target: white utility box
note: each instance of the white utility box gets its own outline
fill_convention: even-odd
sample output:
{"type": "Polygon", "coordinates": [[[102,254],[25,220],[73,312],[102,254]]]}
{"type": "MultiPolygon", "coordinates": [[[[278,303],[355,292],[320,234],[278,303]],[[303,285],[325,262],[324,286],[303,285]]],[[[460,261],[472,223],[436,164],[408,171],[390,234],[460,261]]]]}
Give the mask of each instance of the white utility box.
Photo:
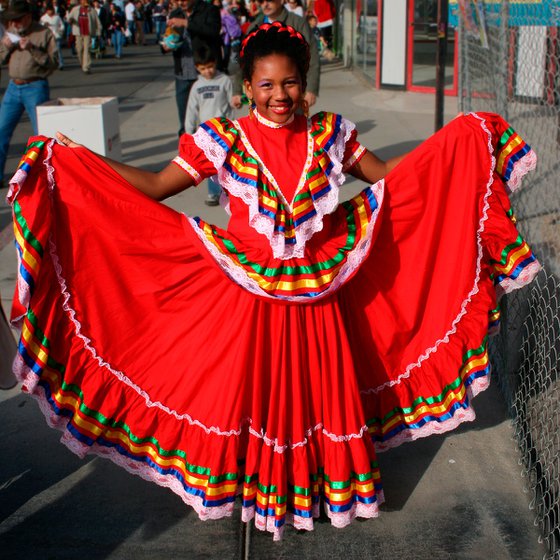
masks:
{"type": "Polygon", "coordinates": [[[61,132],[77,143],[82,144],[96,153],[117,160],[121,160],[121,145],[119,124],[118,101],[117,97],[93,97],[89,98],[59,98],[49,101],[37,106],[38,131],[40,135],[55,137],[56,132],[61,132]]]}

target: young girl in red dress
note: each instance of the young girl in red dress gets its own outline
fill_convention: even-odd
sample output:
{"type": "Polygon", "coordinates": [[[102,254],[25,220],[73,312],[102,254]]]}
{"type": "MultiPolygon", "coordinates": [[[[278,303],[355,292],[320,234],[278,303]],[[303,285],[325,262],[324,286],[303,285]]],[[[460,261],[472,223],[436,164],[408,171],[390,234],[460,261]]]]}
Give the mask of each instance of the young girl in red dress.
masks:
{"type": "Polygon", "coordinates": [[[299,33],[280,23],[264,25],[244,40],[241,59],[246,91],[253,104],[249,116],[237,120],[215,119],[203,123],[194,135],[181,137],[178,157],[159,174],[103,159],[59,134],[59,141],[34,138],[13,180],[11,194],[20,264],[12,318],[22,332],[15,370],[25,389],[37,398],[49,423],[63,431],[62,441],[79,455],[94,453],[108,457],[131,472],[173,490],[205,520],[230,515],[240,494],[244,519],[280,538],[285,522],[310,530],[322,504],[334,526],[343,527],[356,517],[375,517],[384,498],[375,452],[421,437],[446,431],[474,418],[470,400],[489,383],[488,332],[498,324],[500,295],[530,282],[540,266],[516,230],[507,194],[535,164],[534,153],[499,116],[471,113],[454,121],[403,158],[382,162],[359,143],[354,125],[337,114],[322,112],[308,118],[302,113],[309,48],[299,33]],[[225,193],[222,202],[232,215],[226,231],[156,202],[216,175],[225,193]],[[351,200],[340,202],[346,173],[362,179],[368,186],[351,200]]]}

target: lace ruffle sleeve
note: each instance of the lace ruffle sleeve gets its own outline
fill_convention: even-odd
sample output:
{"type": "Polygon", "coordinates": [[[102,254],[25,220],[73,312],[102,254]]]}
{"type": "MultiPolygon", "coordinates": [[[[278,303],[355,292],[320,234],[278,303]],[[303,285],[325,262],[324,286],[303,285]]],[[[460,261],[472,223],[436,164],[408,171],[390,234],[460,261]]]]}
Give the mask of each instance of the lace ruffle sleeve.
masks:
{"type": "Polygon", "coordinates": [[[228,119],[223,118],[219,119],[212,119],[201,124],[194,135],[182,135],[179,142],[179,153],[172,161],[191,176],[197,184],[206,178],[217,174],[224,163],[227,155],[237,137],[236,130],[228,119]]]}
{"type": "Polygon", "coordinates": [[[357,130],[353,128],[348,139],[345,144],[345,149],[343,159],[343,171],[346,172],[350,169],[362,158],[366,151],[366,149],[357,139],[357,130]]]}
{"type": "Polygon", "coordinates": [[[358,162],[365,153],[366,148],[357,141],[357,131],[355,125],[350,121],[337,114],[324,112],[320,112],[312,117],[313,134],[318,145],[328,153],[329,157],[338,169],[345,172],[358,162]]]}

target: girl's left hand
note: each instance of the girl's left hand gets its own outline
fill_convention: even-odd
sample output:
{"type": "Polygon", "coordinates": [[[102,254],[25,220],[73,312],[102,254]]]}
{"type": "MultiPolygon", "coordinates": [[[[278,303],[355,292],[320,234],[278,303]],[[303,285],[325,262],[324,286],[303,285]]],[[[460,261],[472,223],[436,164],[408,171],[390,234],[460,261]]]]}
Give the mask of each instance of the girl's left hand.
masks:
{"type": "Polygon", "coordinates": [[[75,142],[63,134],[57,131],[56,136],[57,140],[61,143],[67,147],[74,148],[84,147],[82,145],[75,142]]]}

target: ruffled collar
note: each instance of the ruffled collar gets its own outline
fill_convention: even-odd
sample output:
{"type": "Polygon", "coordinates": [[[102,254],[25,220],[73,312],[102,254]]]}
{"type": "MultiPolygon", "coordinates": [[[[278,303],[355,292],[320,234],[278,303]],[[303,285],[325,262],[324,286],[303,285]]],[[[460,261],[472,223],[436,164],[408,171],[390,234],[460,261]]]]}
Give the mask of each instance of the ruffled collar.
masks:
{"type": "Polygon", "coordinates": [[[289,119],[284,123],[277,123],[266,118],[259,113],[257,109],[253,109],[253,112],[258,122],[270,128],[275,129],[279,129],[291,124],[295,118],[295,113],[291,115],[289,119]]]}

